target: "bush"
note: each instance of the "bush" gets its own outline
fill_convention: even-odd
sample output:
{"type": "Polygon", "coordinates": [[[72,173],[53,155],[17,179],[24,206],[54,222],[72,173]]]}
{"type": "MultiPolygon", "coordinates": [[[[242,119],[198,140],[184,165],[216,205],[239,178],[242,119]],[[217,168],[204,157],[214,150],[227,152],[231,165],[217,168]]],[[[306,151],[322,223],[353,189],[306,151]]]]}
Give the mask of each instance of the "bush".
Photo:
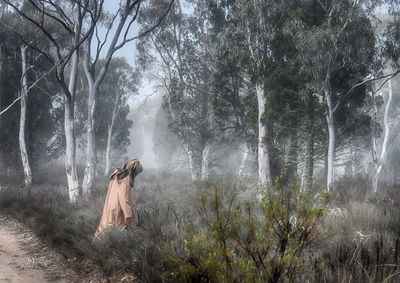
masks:
{"type": "Polygon", "coordinates": [[[328,203],[328,195],[324,193],[315,195],[311,192],[302,192],[299,185],[292,188],[285,188],[281,177],[273,187],[264,188],[260,202],[238,200],[237,189],[217,183],[207,183],[207,190],[203,192],[198,200],[197,210],[201,221],[198,226],[192,223],[186,225],[185,245],[182,252],[174,243],[169,249],[169,258],[176,265],[176,270],[166,275],[169,280],[184,282],[197,282],[201,281],[220,282],[291,282],[296,278],[303,276],[308,277],[303,272],[307,266],[305,252],[314,243],[322,240],[328,235],[317,226],[328,203]]]}
{"type": "Polygon", "coordinates": [[[21,187],[8,185],[0,191],[0,212],[9,215],[26,224],[62,255],[84,282],[94,279],[115,282],[123,281],[160,282],[302,282],[398,282],[400,275],[400,226],[398,221],[400,194],[395,188],[382,187],[379,194],[371,195],[366,181],[349,179],[339,182],[335,198],[328,203],[328,196],[325,192],[301,191],[298,185],[286,187],[280,178],[274,186],[263,188],[259,194],[253,186],[239,185],[221,181],[191,184],[189,180],[177,176],[156,180],[152,174],[137,180],[138,187],[132,191],[138,207],[139,227],[130,231],[110,231],[99,241],[93,241],[93,236],[99,222],[104,203],[108,179],[97,180],[93,197],[74,204],[68,203],[66,186],[37,184],[26,190],[21,187]]]}

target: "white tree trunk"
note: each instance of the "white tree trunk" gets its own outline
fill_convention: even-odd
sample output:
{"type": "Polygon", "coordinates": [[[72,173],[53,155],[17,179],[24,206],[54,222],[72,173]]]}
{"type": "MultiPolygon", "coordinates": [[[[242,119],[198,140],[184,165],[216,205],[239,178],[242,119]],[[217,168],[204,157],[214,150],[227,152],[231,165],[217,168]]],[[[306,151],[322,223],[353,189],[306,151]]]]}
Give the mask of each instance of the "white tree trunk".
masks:
{"type": "Polygon", "coordinates": [[[118,95],[115,99],[115,102],[113,111],[110,124],[109,123],[108,129],[107,144],[105,160],[105,169],[104,176],[108,176],[110,168],[110,158],[111,146],[111,142],[115,120],[118,114],[120,109],[119,102],[120,97],[118,95]]]}
{"type": "Polygon", "coordinates": [[[244,170],[246,162],[247,162],[249,150],[246,143],[244,143],[243,145],[242,143],[241,149],[243,153],[242,159],[239,168],[238,173],[238,177],[241,178],[243,177],[244,170]]]}
{"type": "Polygon", "coordinates": [[[110,157],[111,143],[112,131],[112,127],[110,124],[108,127],[107,145],[106,150],[105,163],[105,167],[104,176],[108,176],[110,168],[110,157]]]}
{"type": "Polygon", "coordinates": [[[89,196],[93,187],[96,172],[97,160],[96,142],[95,123],[95,111],[97,100],[97,95],[98,87],[89,87],[88,108],[87,131],[87,141],[86,158],[86,162],[83,182],[82,185],[82,191],[84,195],[89,196]]]}
{"type": "Polygon", "coordinates": [[[110,168],[110,158],[111,144],[111,140],[113,131],[114,119],[112,119],[111,123],[108,127],[107,145],[106,151],[105,164],[105,169],[104,176],[108,176],[110,168]]]}
{"type": "Polygon", "coordinates": [[[19,138],[19,144],[24,172],[24,176],[25,186],[30,186],[32,183],[32,174],[30,166],[26,147],[25,138],[26,106],[28,86],[27,85],[27,71],[26,60],[27,62],[26,51],[27,47],[24,43],[22,46],[21,44],[22,78],[21,95],[22,97],[20,101],[21,105],[20,110],[20,115],[19,138]]]}
{"type": "Polygon", "coordinates": [[[194,165],[194,155],[193,150],[190,149],[188,145],[186,148],[188,157],[189,165],[191,171],[191,175],[192,181],[194,181],[198,180],[198,178],[195,166],[194,165]]]}
{"type": "MultiPolygon", "coordinates": [[[[2,43],[0,43],[0,81],[1,83],[2,73],[3,60],[2,53],[2,43]]],[[[0,82],[0,112],[2,109],[1,99],[2,93],[2,86],[0,82]]],[[[1,126],[1,114],[0,116],[0,128],[1,126]]]]}
{"type": "Polygon", "coordinates": [[[333,117],[333,110],[331,98],[331,92],[330,88],[329,88],[325,90],[325,96],[327,107],[327,112],[326,117],[328,126],[329,140],[327,162],[327,187],[328,191],[332,191],[334,188],[334,162],[335,140],[334,122],[333,117]]]}
{"type": "Polygon", "coordinates": [[[70,202],[76,202],[77,198],[80,194],[79,183],[76,167],[76,142],[74,124],[74,102],[76,91],[76,85],[78,70],[78,65],[79,55],[78,51],[75,51],[71,58],[72,62],[71,61],[70,79],[68,88],[70,96],[65,96],[64,115],[65,113],[64,122],[65,136],[66,146],[65,165],[67,180],[68,187],[69,197],[70,202]]]}
{"type": "Polygon", "coordinates": [[[312,187],[313,173],[313,169],[314,163],[313,165],[314,147],[314,137],[312,131],[311,134],[307,141],[305,150],[304,165],[302,177],[302,187],[301,185],[302,190],[307,190],[311,188],[312,187]]]}
{"type": "MultiPolygon", "coordinates": [[[[0,43],[0,111],[2,110],[2,106],[1,102],[2,92],[3,92],[1,83],[2,73],[3,60],[2,53],[2,43],[0,43]]],[[[1,172],[4,172],[5,170],[5,161],[2,153],[0,150],[0,168],[1,172]]],[[[2,124],[1,115],[0,116],[0,129],[2,124]]],[[[1,179],[0,181],[1,182],[1,179]]],[[[0,184],[1,186],[1,183],[0,184]]]]}
{"type": "Polygon", "coordinates": [[[378,112],[375,94],[376,93],[372,92],[373,109],[372,134],[372,157],[375,167],[375,174],[373,178],[373,187],[372,185],[373,192],[377,192],[377,178],[376,174],[378,167],[377,147],[377,135],[376,131],[377,117],[377,112],[378,112]]]}
{"type": "Polygon", "coordinates": [[[210,94],[207,94],[206,104],[207,110],[206,116],[207,122],[207,136],[206,140],[205,145],[202,151],[201,175],[201,180],[205,180],[209,178],[209,163],[212,143],[213,139],[214,125],[214,111],[212,103],[212,98],[210,94]]]}
{"type": "MultiPolygon", "coordinates": [[[[379,158],[379,160],[373,160],[375,161],[375,165],[376,171],[373,182],[373,192],[376,193],[378,189],[378,182],[379,176],[381,173],[384,165],[386,161],[387,155],[388,142],[390,133],[389,118],[389,111],[392,101],[392,84],[390,79],[388,82],[388,101],[387,99],[384,115],[384,137],[381,154],[379,158]]],[[[376,155],[376,139],[375,137],[373,144],[373,150],[376,155]]]]}
{"type": "MultiPolygon", "coordinates": [[[[121,16],[109,46],[108,47],[104,61],[98,73],[94,71],[94,67],[91,62],[91,44],[94,30],[88,38],[85,50],[84,63],[84,68],[89,87],[88,104],[87,135],[87,139],[86,162],[83,182],[82,185],[82,193],[89,196],[92,190],[96,173],[97,161],[96,139],[95,126],[96,123],[95,118],[96,107],[98,96],[98,92],[101,84],[107,72],[109,64],[115,51],[121,47],[115,48],[125,25],[127,19],[131,12],[137,4],[133,6],[128,0],[122,8],[121,16]]],[[[129,24],[127,28],[129,29],[131,25],[129,24]]],[[[122,46],[127,42],[123,42],[122,46]]]]}
{"type": "Polygon", "coordinates": [[[268,133],[268,128],[266,124],[261,121],[264,115],[267,101],[266,99],[264,86],[263,83],[257,83],[256,88],[258,107],[258,127],[259,131],[258,136],[258,165],[259,181],[262,186],[266,184],[271,183],[270,166],[269,154],[268,147],[266,140],[268,133]]]}
{"type": "Polygon", "coordinates": [[[99,85],[104,77],[106,71],[108,67],[104,65],[101,69],[99,75],[102,79],[95,80],[93,70],[91,67],[90,59],[91,51],[91,40],[92,36],[90,36],[87,41],[84,57],[84,69],[88,84],[88,99],[87,134],[86,161],[84,173],[84,178],[82,184],[82,193],[87,196],[89,196],[93,187],[96,172],[97,160],[96,142],[95,127],[95,112],[97,101],[97,97],[99,85]]]}
{"type": "Polygon", "coordinates": [[[208,179],[209,175],[209,161],[211,146],[210,142],[207,142],[205,146],[202,151],[202,161],[201,176],[201,180],[205,181],[206,180],[208,179]]]}

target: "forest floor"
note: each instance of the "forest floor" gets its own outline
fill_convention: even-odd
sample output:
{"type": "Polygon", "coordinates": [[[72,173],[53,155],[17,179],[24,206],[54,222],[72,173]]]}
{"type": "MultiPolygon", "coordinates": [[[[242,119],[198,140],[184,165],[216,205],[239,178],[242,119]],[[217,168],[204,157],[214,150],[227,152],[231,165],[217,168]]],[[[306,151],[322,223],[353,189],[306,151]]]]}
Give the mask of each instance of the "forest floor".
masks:
{"type": "Polygon", "coordinates": [[[32,282],[36,283],[43,282],[71,282],[71,274],[68,276],[68,270],[66,270],[61,256],[42,244],[36,236],[26,227],[22,224],[5,216],[0,215],[0,282],[20,282],[27,283],[32,282]]]}

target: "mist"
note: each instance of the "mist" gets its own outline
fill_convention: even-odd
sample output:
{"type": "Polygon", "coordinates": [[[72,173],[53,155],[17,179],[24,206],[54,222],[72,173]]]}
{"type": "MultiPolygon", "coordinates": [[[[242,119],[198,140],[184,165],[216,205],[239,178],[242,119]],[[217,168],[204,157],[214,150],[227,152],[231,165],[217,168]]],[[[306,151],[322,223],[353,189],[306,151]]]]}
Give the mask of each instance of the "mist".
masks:
{"type": "Polygon", "coordinates": [[[38,242],[54,251],[56,260],[49,255],[26,253],[31,258],[44,258],[19,264],[48,272],[52,282],[185,282],[398,282],[400,277],[400,229],[398,218],[400,211],[400,17],[400,0],[366,1],[345,0],[275,1],[154,0],[122,1],[73,0],[69,1],[2,1],[0,5],[0,207],[0,234],[9,239],[13,221],[24,227],[16,232],[37,237],[38,242]],[[50,269],[53,263],[59,272],[50,269]]]}

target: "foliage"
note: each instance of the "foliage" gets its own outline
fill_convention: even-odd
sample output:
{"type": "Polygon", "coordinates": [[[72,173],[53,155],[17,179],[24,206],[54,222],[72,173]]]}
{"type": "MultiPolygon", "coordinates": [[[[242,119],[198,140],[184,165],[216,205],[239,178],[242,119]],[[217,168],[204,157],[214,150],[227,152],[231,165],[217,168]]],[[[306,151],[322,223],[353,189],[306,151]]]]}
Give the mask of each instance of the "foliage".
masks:
{"type": "Polygon", "coordinates": [[[65,258],[68,266],[73,268],[78,275],[75,281],[106,280],[117,281],[127,277],[144,282],[180,282],[184,281],[235,282],[332,282],[354,280],[358,282],[398,282],[400,268],[400,233],[398,222],[400,195],[397,189],[382,187],[378,195],[359,198],[367,192],[371,192],[367,178],[360,176],[356,179],[343,179],[338,182],[339,192],[326,206],[327,195],[311,191],[301,192],[298,187],[285,187],[280,180],[276,186],[262,190],[262,199],[255,199],[245,184],[237,185],[228,182],[216,181],[205,184],[199,193],[199,187],[191,185],[188,176],[169,176],[146,172],[138,177],[134,194],[139,214],[139,227],[128,232],[112,231],[99,241],[93,241],[93,236],[98,224],[104,202],[107,179],[98,179],[94,195],[89,199],[72,204],[67,201],[67,187],[58,185],[60,173],[55,173],[48,169],[40,178],[46,183],[33,185],[30,191],[10,184],[0,190],[0,213],[9,215],[26,224],[65,258]]]}
{"type": "MultiPolygon", "coordinates": [[[[301,192],[299,186],[287,188],[283,185],[283,179],[279,178],[273,187],[263,188],[261,202],[239,200],[239,193],[236,188],[228,190],[226,186],[218,183],[207,183],[207,189],[200,197],[197,203],[197,209],[200,219],[200,224],[189,223],[186,228],[185,244],[183,254],[170,253],[170,258],[180,268],[170,276],[174,281],[187,282],[201,281],[222,282],[276,282],[291,281],[295,278],[299,278],[307,265],[304,254],[311,245],[324,239],[327,234],[317,226],[326,209],[328,202],[328,195],[324,193],[315,195],[311,192],[301,192]]],[[[177,250],[174,244],[170,251],[177,250]]]]}

